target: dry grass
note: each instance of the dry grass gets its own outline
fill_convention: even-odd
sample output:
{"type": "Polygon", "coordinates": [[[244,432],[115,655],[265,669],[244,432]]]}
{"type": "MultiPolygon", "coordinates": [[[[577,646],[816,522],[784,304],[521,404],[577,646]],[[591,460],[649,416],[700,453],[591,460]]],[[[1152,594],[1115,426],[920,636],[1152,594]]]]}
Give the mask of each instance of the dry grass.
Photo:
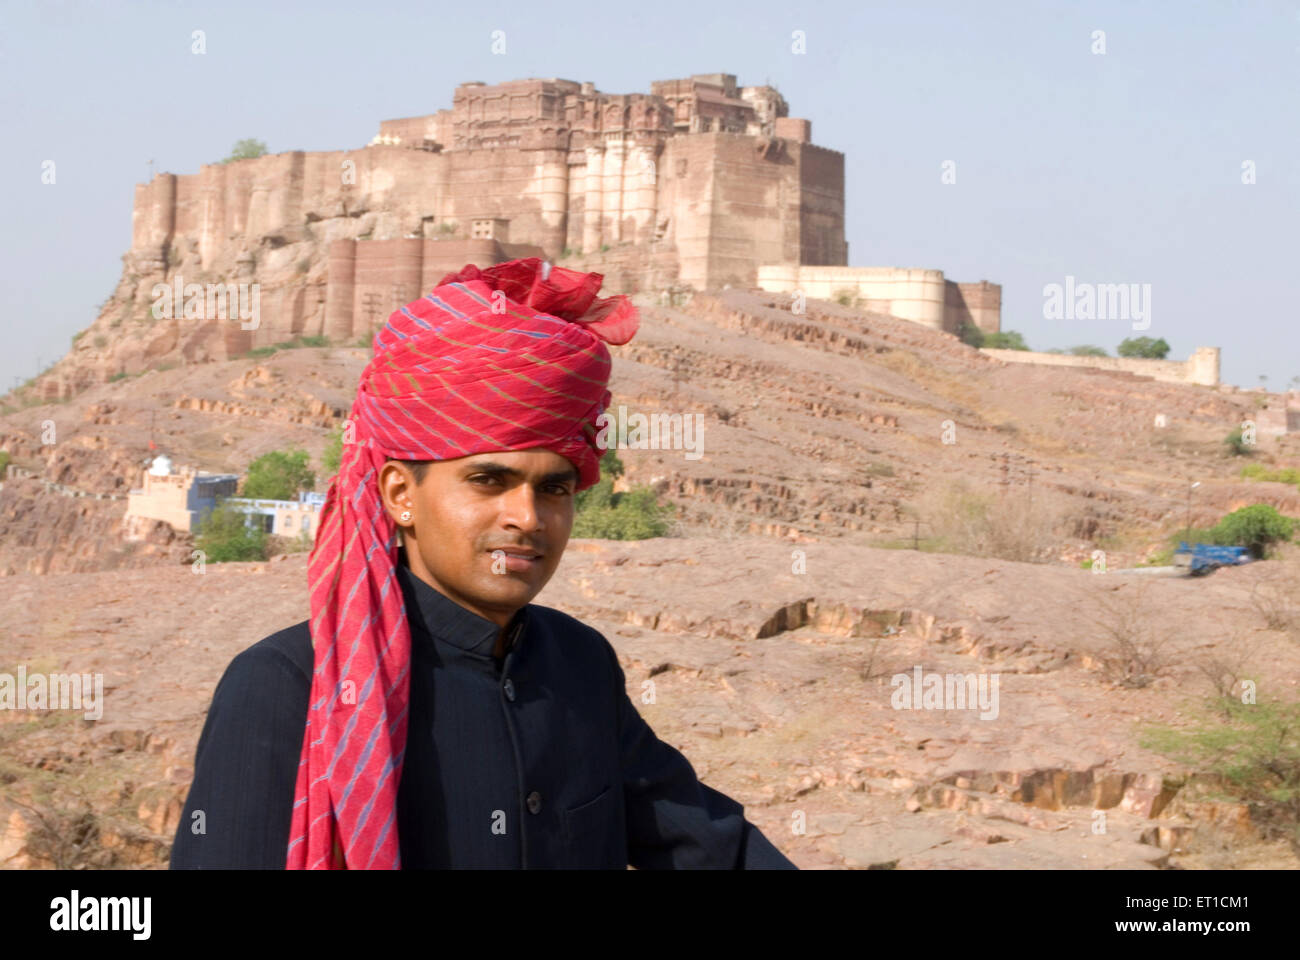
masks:
{"type": "Polygon", "coordinates": [[[1066,514],[1056,497],[1042,490],[1033,496],[1026,488],[1000,494],[984,494],[976,491],[964,481],[956,480],[941,488],[933,488],[922,500],[918,512],[929,527],[940,548],[947,552],[1024,562],[1051,563],[1056,557],[1067,520],[1066,514]]]}
{"type": "MultiPolygon", "coordinates": [[[[873,355],[868,362],[881,366],[946,399],[959,406],[975,410],[980,409],[984,399],[981,391],[964,380],[938,368],[911,351],[896,349],[873,355]]],[[[935,409],[945,417],[951,412],[935,409]]]]}

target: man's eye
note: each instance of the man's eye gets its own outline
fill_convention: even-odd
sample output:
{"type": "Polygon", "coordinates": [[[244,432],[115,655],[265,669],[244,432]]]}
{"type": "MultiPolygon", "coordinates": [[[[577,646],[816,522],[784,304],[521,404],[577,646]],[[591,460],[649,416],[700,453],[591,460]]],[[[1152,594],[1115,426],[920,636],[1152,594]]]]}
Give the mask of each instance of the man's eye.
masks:
{"type": "MultiPolygon", "coordinates": [[[[571,495],[567,485],[562,483],[555,484],[549,484],[547,488],[550,492],[556,495],[571,495]]],[[[471,483],[477,484],[481,481],[486,481],[490,483],[494,483],[499,482],[500,478],[493,475],[476,475],[470,478],[471,483]]]]}

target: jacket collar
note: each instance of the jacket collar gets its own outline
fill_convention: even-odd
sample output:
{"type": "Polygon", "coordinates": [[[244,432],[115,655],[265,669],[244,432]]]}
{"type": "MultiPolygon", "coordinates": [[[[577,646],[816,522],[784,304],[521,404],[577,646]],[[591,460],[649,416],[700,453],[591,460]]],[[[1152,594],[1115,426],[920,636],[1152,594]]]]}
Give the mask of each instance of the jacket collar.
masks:
{"type": "MultiPolygon", "coordinates": [[[[497,624],[462,606],[422,580],[408,569],[404,547],[399,550],[397,574],[406,602],[406,610],[413,632],[422,632],[470,653],[485,657],[492,656],[499,630],[497,624]]],[[[510,650],[517,641],[527,615],[527,605],[516,612],[506,630],[506,652],[510,650]]]]}

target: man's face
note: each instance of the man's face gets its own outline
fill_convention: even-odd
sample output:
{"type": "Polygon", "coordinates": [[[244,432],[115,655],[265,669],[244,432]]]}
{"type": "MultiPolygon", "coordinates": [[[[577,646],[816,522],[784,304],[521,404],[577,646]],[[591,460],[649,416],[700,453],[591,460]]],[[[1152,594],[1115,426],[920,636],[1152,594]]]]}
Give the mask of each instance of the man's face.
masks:
{"type": "Polygon", "coordinates": [[[574,496],[579,472],[569,460],[545,448],[520,451],[494,452],[429,464],[423,483],[417,485],[408,467],[395,461],[386,462],[379,475],[380,490],[390,516],[401,525],[412,572],[461,605],[504,627],[516,611],[533,600],[553,575],[569,538],[574,516],[574,496]],[[402,523],[399,518],[405,509],[413,514],[409,523],[402,523]],[[535,555],[533,559],[509,556],[513,552],[535,555]]]}

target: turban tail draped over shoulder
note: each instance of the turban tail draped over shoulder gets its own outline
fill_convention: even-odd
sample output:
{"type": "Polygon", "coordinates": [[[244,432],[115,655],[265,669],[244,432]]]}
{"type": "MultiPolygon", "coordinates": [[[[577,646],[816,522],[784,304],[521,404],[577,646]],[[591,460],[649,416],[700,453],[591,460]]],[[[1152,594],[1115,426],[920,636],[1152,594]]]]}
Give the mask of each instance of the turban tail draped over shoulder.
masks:
{"type": "Polygon", "coordinates": [[[610,344],[624,344],[634,336],[639,323],[637,309],[624,295],[596,299],[603,275],[549,267],[534,257],[481,269],[471,265],[445,277],[429,294],[393,312],[373,340],[373,356],[361,376],[350,417],[354,433],[345,444],[339,470],[329,487],[309,561],[310,623],[315,665],[292,814],[286,868],[396,869],[401,867],[396,812],[408,720],[410,633],[396,571],[398,557],[396,526],[382,506],[376,477],[385,460],[448,460],[486,452],[546,448],[570,460],[580,470],[579,491],[600,479],[596,420],[609,406],[610,344]]]}

